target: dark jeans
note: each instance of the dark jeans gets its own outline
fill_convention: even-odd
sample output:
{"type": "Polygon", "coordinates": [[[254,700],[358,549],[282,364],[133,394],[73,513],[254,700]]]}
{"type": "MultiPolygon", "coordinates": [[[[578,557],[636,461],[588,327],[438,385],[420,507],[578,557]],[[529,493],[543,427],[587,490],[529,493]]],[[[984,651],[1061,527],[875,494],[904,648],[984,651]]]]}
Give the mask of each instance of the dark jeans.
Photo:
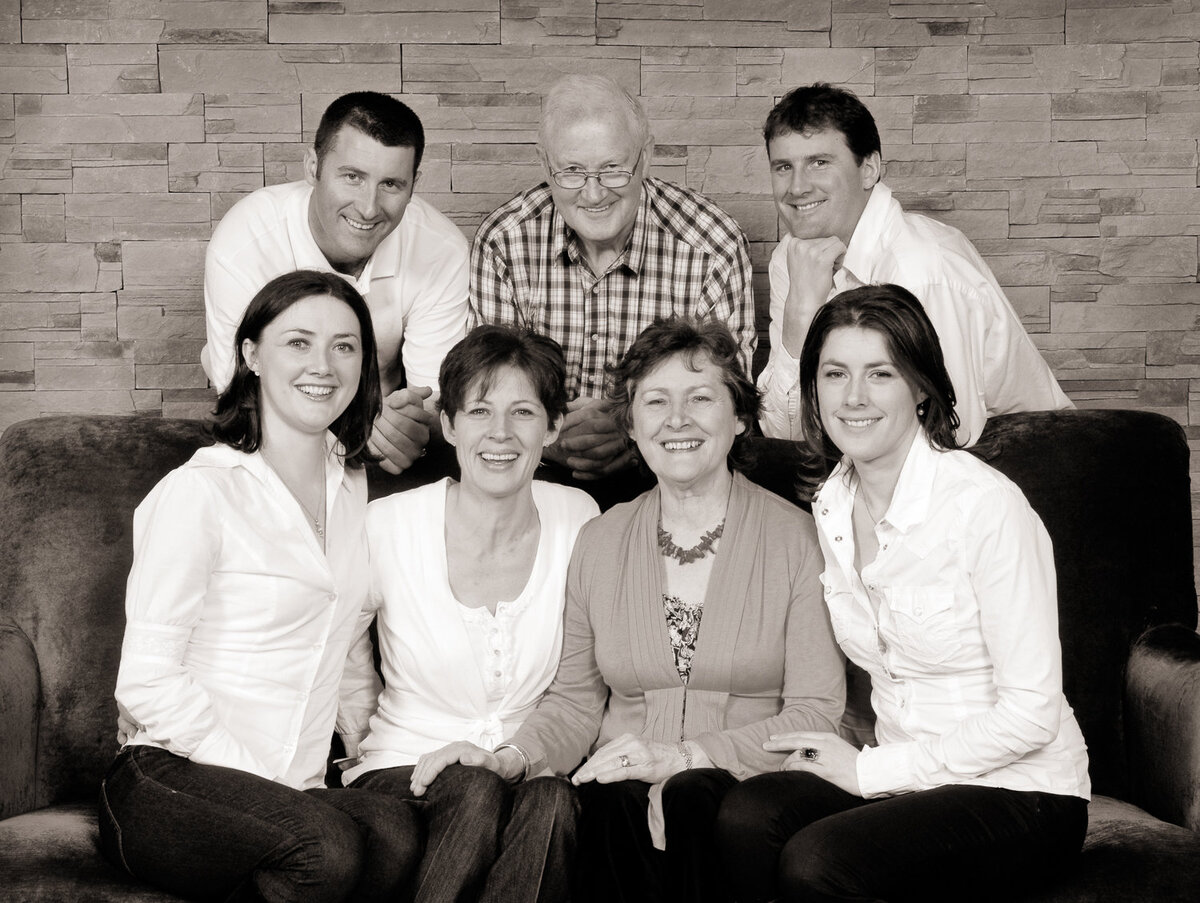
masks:
{"type": "Polygon", "coordinates": [[[155,747],[135,746],[121,751],[101,785],[99,816],[101,849],[109,860],[133,876],[188,899],[321,903],[328,901],[395,901],[410,878],[420,855],[420,824],[414,810],[373,794],[339,789],[299,791],[236,769],[202,765],[155,747]]]}
{"type": "Polygon", "coordinates": [[[845,792],[811,773],[775,772],[748,779],[726,796],[718,819],[717,836],[723,861],[740,903],[774,900],[793,901],[1007,900],[1018,887],[1032,886],[1070,863],[1081,849],[1087,825],[1087,802],[1076,797],[957,784],[878,800],[865,800],[845,792]]]}
{"type": "MultiPolygon", "coordinates": [[[[503,903],[557,903],[568,898],[571,867],[575,852],[578,799],[571,784],[562,778],[543,777],[512,785],[487,769],[456,764],[445,769],[432,783],[423,798],[415,803],[424,817],[427,841],[415,884],[416,903],[463,903],[474,900],[503,903]]],[[[413,800],[410,788],[413,765],[371,771],[358,777],[351,786],[413,800]]]]}
{"type": "Polygon", "coordinates": [[[669,779],[662,790],[666,851],[654,850],[647,820],[649,784],[633,780],[607,784],[588,782],[578,787],[581,803],[580,840],[573,903],[661,903],[665,901],[720,901],[728,899],[717,856],[713,828],[723,795],[738,782],[727,771],[711,768],[682,771],[669,779]]]}

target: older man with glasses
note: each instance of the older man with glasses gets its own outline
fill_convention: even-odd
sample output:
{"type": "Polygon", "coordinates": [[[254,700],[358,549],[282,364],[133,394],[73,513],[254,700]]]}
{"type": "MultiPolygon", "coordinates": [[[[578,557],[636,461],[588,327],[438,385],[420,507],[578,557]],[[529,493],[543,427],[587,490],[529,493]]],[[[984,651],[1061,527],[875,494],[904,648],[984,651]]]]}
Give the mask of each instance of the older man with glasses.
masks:
{"type": "Polygon", "coordinates": [[[748,242],[735,221],[712,202],[690,190],[647,175],[653,152],[653,139],[643,107],[610,78],[569,75],[556,83],[545,99],[537,149],[548,179],[496,209],[479,228],[471,253],[471,313],[473,322],[517,324],[551,336],[563,346],[568,364],[568,390],[572,399],[559,438],[543,457],[569,469],[575,479],[593,480],[618,472],[634,460],[631,447],[610,416],[603,400],[606,364],[617,359],[643,328],[657,318],[678,314],[717,318],[727,324],[738,339],[748,374],[756,340],[748,242]]]}

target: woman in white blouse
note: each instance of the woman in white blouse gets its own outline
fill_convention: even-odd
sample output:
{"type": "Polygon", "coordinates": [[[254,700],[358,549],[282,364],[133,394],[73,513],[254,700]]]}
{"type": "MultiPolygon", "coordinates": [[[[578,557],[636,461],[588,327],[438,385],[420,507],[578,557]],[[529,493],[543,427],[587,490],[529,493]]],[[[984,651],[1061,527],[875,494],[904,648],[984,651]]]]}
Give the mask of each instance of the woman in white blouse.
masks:
{"type": "MultiPolygon", "coordinates": [[[[566,411],[565,365],[559,345],[547,337],[505,326],[479,326],[447,353],[440,370],[440,416],[445,438],[454,445],[462,476],[376,500],[369,506],[367,524],[371,555],[371,605],[376,607],[385,687],[357,762],[343,777],[348,784],[413,798],[413,773],[420,757],[445,747],[491,750],[525,721],[554,677],[560,654],[566,570],[579,528],[599,512],[595,502],[582,490],[533,480],[544,448],[554,442],[566,411]]],[[[574,845],[577,804],[572,786],[562,778],[540,778],[511,787],[489,770],[472,766],[469,752],[423,791],[427,849],[414,888],[416,900],[565,900],[574,845]]]]}
{"type": "Polygon", "coordinates": [[[838,464],[812,500],[826,566],[822,578],[834,632],[845,654],[870,674],[878,745],[858,750],[835,734],[800,732],[773,736],[766,748],[791,751],[782,771],[749,779],[726,795],[717,832],[739,901],[1010,899],[1017,885],[1042,881],[1077,855],[1085,835],[1090,788],[1084,740],[1062,690],[1055,573],[1050,538],[1018,488],[991,467],[956,447],[954,397],[935,331],[916,298],[899,286],[880,285],[846,291],[819,310],[806,338],[800,368],[805,436],[819,457],[838,464]]]}
{"type": "Polygon", "coordinates": [[[188,899],[393,900],[407,882],[418,857],[415,813],[369,793],[323,788],[334,726],[350,750],[357,749],[379,689],[362,614],[367,589],[365,532],[367,440],[381,404],[371,315],[359,293],[336,274],[300,270],[274,279],[253,298],[236,333],[236,375],[218,401],[213,432],[218,441],[166,476],[137,508],[134,520],[134,561],[127,585],[127,623],[116,689],[122,749],[101,786],[100,843],[109,860],[134,876],[188,899]]]}

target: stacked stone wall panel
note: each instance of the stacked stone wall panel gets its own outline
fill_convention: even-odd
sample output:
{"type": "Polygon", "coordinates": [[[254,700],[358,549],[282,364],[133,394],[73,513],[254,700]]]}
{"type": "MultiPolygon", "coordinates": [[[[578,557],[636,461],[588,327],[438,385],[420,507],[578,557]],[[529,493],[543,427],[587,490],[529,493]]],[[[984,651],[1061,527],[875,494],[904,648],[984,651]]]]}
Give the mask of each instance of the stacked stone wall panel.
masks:
{"type": "Polygon", "coordinates": [[[400,96],[422,116],[428,142],[417,190],[471,237],[488,212],[543,176],[536,145],[541,93],[563,73],[606,73],[643,100],[653,128],[652,172],[713,197],[738,220],[750,240],[760,337],[767,339],[768,260],[780,236],[760,127],[775,100],[794,85],[822,79],[852,88],[879,122],[887,181],[907,208],[954,225],[974,240],[1065,389],[1080,407],[1155,409],[1177,419],[1200,448],[1200,3],[1111,0],[534,0],[0,0],[0,424],[61,411],[205,416],[214,400],[197,361],[204,339],[202,281],[204,250],[212,229],[236,202],[259,187],[302,178],[304,155],[327,103],[346,90],[371,89],[400,96]]]}

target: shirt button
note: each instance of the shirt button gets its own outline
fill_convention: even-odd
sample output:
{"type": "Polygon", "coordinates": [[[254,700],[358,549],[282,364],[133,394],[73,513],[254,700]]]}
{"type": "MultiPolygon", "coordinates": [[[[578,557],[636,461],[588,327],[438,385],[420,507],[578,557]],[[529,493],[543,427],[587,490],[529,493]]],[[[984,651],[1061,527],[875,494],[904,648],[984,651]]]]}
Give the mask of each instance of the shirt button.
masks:
{"type": "Polygon", "coordinates": [[[822,508],[820,512],[823,516],[828,514],[828,509],[826,508],[822,508]]]}
{"type": "Polygon", "coordinates": [[[493,672],[494,677],[498,678],[502,676],[502,672],[498,670],[497,670],[493,672]]]}
{"type": "Polygon", "coordinates": [[[327,597],[327,601],[332,603],[337,601],[337,593],[330,593],[327,597]]]}
{"type": "Polygon", "coordinates": [[[887,550],[888,546],[885,542],[881,547],[881,550],[887,550]]]}
{"type": "Polygon", "coordinates": [[[839,535],[834,538],[836,542],[841,542],[843,537],[839,535]]]}
{"type": "Polygon", "coordinates": [[[601,336],[597,333],[593,333],[590,338],[593,343],[599,343],[601,336]]]}

